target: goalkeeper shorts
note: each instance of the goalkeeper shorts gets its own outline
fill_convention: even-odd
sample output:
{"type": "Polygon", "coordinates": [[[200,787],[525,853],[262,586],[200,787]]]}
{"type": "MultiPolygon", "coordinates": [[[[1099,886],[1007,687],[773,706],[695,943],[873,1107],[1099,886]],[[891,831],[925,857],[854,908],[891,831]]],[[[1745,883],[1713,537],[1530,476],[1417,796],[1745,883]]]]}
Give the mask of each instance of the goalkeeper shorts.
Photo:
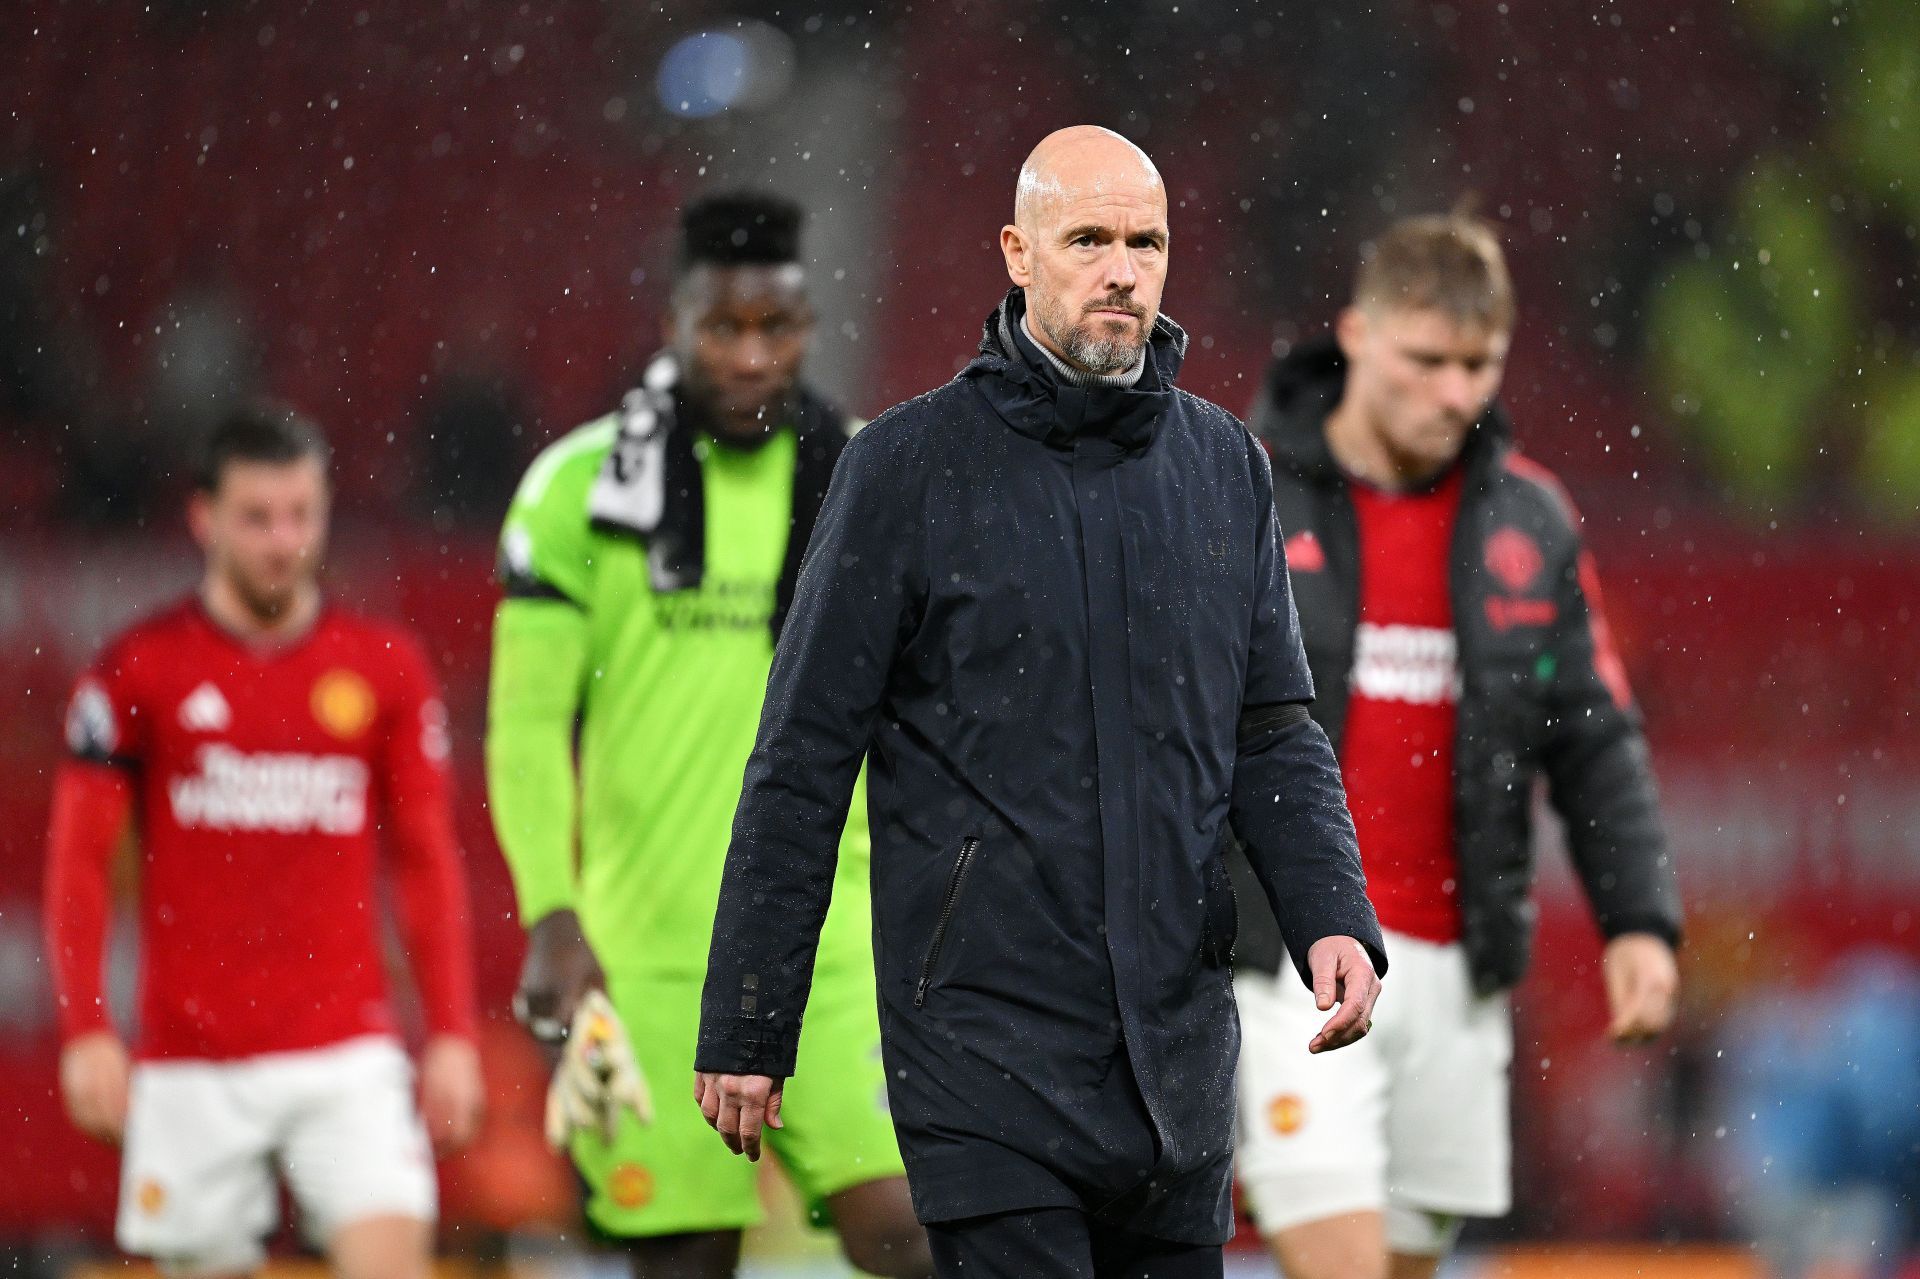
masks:
{"type": "MultiPolygon", "coordinates": [[[[702,984],[695,978],[609,971],[608,992],[627,1027],[638,1060],[651,1085],[657,1119],[647,1127],[625,1113],[611,1145],[593,1133],[576,1133],[569,1152],[586,1186],[588,1221],[605,1236],[625,1238],[747,1228],[761,1221],[757,1165],[731,1152],[705,1120],[693,1098],[693,1074],[702,984]]],[[[905,1173],[887,1105],[872,973],[817,972],[803,1023],[794,1079],[787,1081],[781,1113],[784,1128],[766,1130],[766,1144],[802,1195],[816,1224],[826,1224],[825,1200],[845,1189],[905,1173]]]]}

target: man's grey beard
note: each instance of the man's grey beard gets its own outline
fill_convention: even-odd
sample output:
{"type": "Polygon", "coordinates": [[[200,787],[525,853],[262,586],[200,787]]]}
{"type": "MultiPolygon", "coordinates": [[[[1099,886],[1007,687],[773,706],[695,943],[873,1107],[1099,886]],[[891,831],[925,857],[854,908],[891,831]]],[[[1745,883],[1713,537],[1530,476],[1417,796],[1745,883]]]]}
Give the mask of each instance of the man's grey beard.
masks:
{"type": "Polygon", "coordinates": [[[1060,325],[1055,322],[1055,317],[1044,310],[1035,316],[1042,329],[1064,353],[1069,361],[1092,374],[1106,376],[1130,370],[1139,361],[1145,342],[1145,322],[1141,321],[1141,336],[1137,341],[1121,337],[1096,336],[1084,325],[1060,325]]]}

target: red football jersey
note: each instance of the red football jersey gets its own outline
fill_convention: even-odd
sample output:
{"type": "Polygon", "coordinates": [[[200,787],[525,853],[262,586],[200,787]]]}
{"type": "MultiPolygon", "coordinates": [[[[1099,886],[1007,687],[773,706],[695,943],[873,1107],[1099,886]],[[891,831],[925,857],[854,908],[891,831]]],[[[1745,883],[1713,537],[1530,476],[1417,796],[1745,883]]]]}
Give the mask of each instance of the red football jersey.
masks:
{"type": "Polygon", "coordinates": [[[1449,587],[1452,538],[1462,491],[1461,469],[1455,466],[1433,489],[1391,494],[1354,480],[1350,485],[1360,540],[1360,613],[1340,763],[1370,892],[1383,927],[1433,942],[1454,942],[1460,935],[1454,823],[1454,754],[1459,678],[1449,587]]]}
{"type": "MultiPolygon", "coordinates": [[[[141,851],[139,1049],[141,1057],[227,1058],[313,1047],[395,1029],[378,932],[376,869],[382,833],[393,843],[402,910],[430,1023],[436,1032],[471,1034],[473,1014],[464,889],[450,819],[446,714],[424,653],[409,633],[326,607],[305,635],[278,648],[259,648],[222,629],[195,599],[138,625],[109,646],[73,692],[66,723],[73,770],[119,768],[131,781],[141,851]]],[[[106,1025],[88,904],[51,901],[49,927],[67,1034],[106,1025]]]]}

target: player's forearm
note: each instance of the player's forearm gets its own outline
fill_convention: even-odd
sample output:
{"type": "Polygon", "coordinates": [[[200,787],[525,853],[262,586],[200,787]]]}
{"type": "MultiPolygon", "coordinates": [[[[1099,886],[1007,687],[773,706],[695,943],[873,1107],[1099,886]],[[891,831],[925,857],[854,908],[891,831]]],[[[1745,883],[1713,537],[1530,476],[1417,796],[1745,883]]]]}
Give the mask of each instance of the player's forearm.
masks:
{"type": "Polygon", "coordinates": [[[585,613],[566,603],[541,600],[507,600],[496,614],[485,753],[489,806],[496,835],[512,875],[522,924],[530,925],[551,912],[575,905],[577,878],[574,849],[578,804],[578,783],[574,759],[574,727],[579,710],[587,647],[585,613]]]}
{"type": "Polygon", "coordinates": [[[1352,936],[1368,948],[1377,971],[1385,972],[1384,945],[1375,911],[1366,894],[1354,830],[1334,752],[1323,731],[1296,703],[1291,710],[1269,707],[1243,718],[1229,817],[1280,924],[1283,940],[1304,981],[1312,982],[1305,962],[1312,945],[1326,936],[1352,936]]]}
{"type": "Polygon", "coordinates": [[[110,1027],[102,965],[109,918],[109,867],[131,812],[131,786],[118,771],[105,766],[71,764],[61,768],[55,783],[43,899],[44,938],[63,1040],[110,1027]]]}
{"type": "Polygon", "coordinates": [[[1548,755],[1549,796],[1563,818],[1572,858],[1598,925],[1608,939],[1629,932],[1649,932],[1677,946],[1682,930],[1682,911],[1675,869],[1658,811],[1657,792],[1644,740],[1636,730],[1623,724],[1615,734],[1585,743],[1582,750],[1548,755]]]}
{"type": "Polygon", "coordinates": [[[1562,624],[1554,646],[1558,661],[1547,708],[1549,731],[1541,753],[1551,801],[1564,820],[1569,847],[1597,923],[1608,938],[1629,932],[1648,932],[1677,945],[1682,925],[1677,878],[1661,820],[1651,759],[1621,663],[1600,613],[1598,582],[1590,556],[1583,554],[1564,595],[1562,624]]]}
{"type": "Polygon", "coordinates": [[[528,927],[557,910],[574,908],[577,895],[575,840],[578,807],[577,780],[571,757],[572,733],[540,725],[489,725],[486,754],[490,816],[512,879],[521,924],[528,927]]]}
{"type": "Polygon", "coordinates": [[[400,920],[431,1033],[474,1038],[477,1022],[469,901],[461,854],[444,799],[416,799],[397,814],[398,841],[397,890],[400,920]]]}

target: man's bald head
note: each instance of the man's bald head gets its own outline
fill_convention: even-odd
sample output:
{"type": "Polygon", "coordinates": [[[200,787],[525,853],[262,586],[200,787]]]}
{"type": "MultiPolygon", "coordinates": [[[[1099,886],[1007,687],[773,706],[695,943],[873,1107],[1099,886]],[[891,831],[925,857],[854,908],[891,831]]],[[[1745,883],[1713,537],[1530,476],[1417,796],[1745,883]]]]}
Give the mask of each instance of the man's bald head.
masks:
{"type": "Polygon", "coordinates": [[[1093,126],[1075,126],[1047,135],[1027,158],[1017,181],[1014,222],[1002,228],[1001,244],[1010,279],[1026,293],[1028,327],[1033,337],[1054,354],[1087,371],[1109,375],[1132,367],[1140,358],[1156,320],[1165,278],[1169,237],[1167,201],[1159,173],[1144,152],[1116,132],[1093,126]]]}
{"type": "Polygon", "coordinates": [[[1146,153],[1125,137],[1101,126],[1081,125],[1059,129],[1042,140],[1028,156],[1017,176],[1014,223],[1032,235],[1050,211],[1079,194],[1130,188],[1157,196],[1161,210],[1166,209],[1164,192],[1159,173],[1146,153]]]}

